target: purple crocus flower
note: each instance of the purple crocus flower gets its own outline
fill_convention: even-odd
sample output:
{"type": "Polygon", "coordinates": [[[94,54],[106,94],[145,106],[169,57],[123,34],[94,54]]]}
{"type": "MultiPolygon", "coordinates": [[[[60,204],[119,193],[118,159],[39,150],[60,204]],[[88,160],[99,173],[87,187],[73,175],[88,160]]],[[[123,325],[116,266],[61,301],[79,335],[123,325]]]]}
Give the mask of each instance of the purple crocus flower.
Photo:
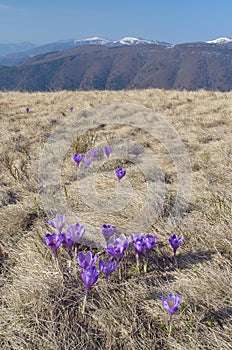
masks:
{"type": "Polygon", "coordinates": [[[114,233],[116,231],[116,227],[114,226],[103,224],[102,227],[102,233],[106,241],[107,242],[108,242],[110,238],[114,233]]]}
{"type": "Polygon", "coordinates": [[[82,279],[86,286],[86,287],[87,293],[89,288],[89,287],[93,285],[97,280],[99,275],[99,271],[97,271],[96,266],[90,266],[85,269],[82,269],[82,279]]]}
{"type": "Polygon", "coordinates": [[[146,244],[144,235],[142,234],[139,235],[135,233],[133,236],[134,239],[133,244],[136,251],[136,257],[137,267],[139,271],[140,260],[144,250],[146,249],[146,244]]]}
{"type": "Polygon", "coordinates": [[[45,241],[46,245],[52,249],[53,249],[54,253],[54,257],[57,258],[58,258],[58,248],[61,244],[63,242],[64,236],[63,234],[58,234],[55,232],[54,232],[51,234],[47,233],[45,236],[45,241]]]}
{"type": "Polygon", "coordinates": [[[127,238],[126,237],[124,234],[122,234],[118,237],[120,238],[114,238],[114,240],[113,244],[109,244],[111,243],[107,242],[106,249],[105,249],[107,253],[112,257],[110,258],[116,258],[118,263],[120,262],[123,256],[131,241],[131,237],[127,238]]]}
{"type": "Polygon", "coordinates": [[[104,273],[104,276],[105,274],[107,285],[108,283],[108,279],[110,274],[115,271],[117,265],[116,261],[113,262],[109,260],[106,260],[105,262],[102,260],[100,260],[99,263],[99,270],[104,273]]]}
{"type": "Polygon", "coordinates": [[[176,297],[174,293],[170,293],[167,298],[163,295],[162,296],[161,301],[162,299],[162,304],[168,311],[170,315],[170,324],[169,335],[171,334],[172,328],[172,315],[176,312],[178,311],[181,300],[181,296],[177,294],[176,297]]]}
{"type": "Polygon", "coordinates": [[[146,234],[145,239],[146,247],[147,251],[149,251],[154,248],[155,245],[157,241],[157,237],[152,235],[153,234],[146,234]]]}
{"type": "Polygon", "coordinates": [[[26,109],[26,113],[29,113],[30,110],[29,107],[26,107],[25,111],[26,109]]]}
{"type": "Polygon", "coordinates": [[[86,288],[85,299],[84,297],[83,308],[83,312],[85,312],[85,310],[87,298],[89,288],[98,280],[99,272],[98,270],[97,272],[96,266],[90,266],[85,269],[82,269],[82,274],[81,272],[82,279],[85,284],[86,288]]]}
{"type": "Polygon", "coordinates": [[[107,158],[109,158],[111,151],[112,153],[112,148],[110,147],[105,147],[104,146],[103,151],[107,158]]]}
{"type": "Polygon", "coordinates": [[[170,293],[167,298],[163,295],[162,296],[162,303],[164,307],[168,310],[171,315],[178,311],[181,300],[181,296],[177,294],[176,297],[174,293],[170,293]]]}
{"type": "Polygon", "coordinates": [[[84,269],[87,269],[87,267],[91,267],[97,262],[98,256],[96,253],[94,257],[92,257],[92,253],[89,251],[88,251],[85,256],[81,251],[78,255],[78,262],[80,266],[84,269]]]}
{"type": "Polygon", "coordinates": [[[61,214],[57,214],[55,218],[54,217],[53,221],[47,221],[49,222],[46,222],[55,228],[61,233],[63,228],[65,225],[65,214],[59,215],[61,214]]]}
{"type": "Polygon", "coordinates": [[[178,239],[175,234],[174,234],[170,236],[169,239],[169,243],[173,249],[174,255],[175,260],[176,258],[176,252],[179,246],[182,244],[183,240],[183,236],[180,236],[178,239]]]}
{"type": "Polygon", "coordinates": [[[91,157],[96,158],[97,156],[97,152],[94,148],[93,150],[90,150],[89,153],[91,157]]]}
{"type": "Polygon", "coordinates": [[[84,163],[85,163],[88,168],[92,162],[92,159],[88,157],[85,157],[84,159],[84,163]]]}
{"type": "Polygon", "coordinates": [[[121,261],[123,256],[131,241],[131,237],[126,238],[124,234],[121,234],[119,238],[115,238],[114,236],[114,240],[113,244],[111,244],[108,242],[107,242],[105,250],[111,257],[111,259],[116,258],[119,271],[119,278],[121,281],[121,261]]]}
{"type": "Polygon", "coordinates": [[[69,111],[72,112],[73,112],[73,107],[69,107],[69,111]]]}
{"type": "Polygon", "coordinates": [[[68,229],[67,230],[67,236],[75,243],[73,244],[77,244],[84,234],[85,232],[85,228],[78,223],[74,224],[76,225],[70,225],[68,229]]]}
{"type": "Polygon", "coordinates": [[[83,157],[82,154],[74,154],[72,157],[75,162],[76,162],[79,167],[81,162],[81,161],[83,157]]]}
{"type": "Polygon", "coordinates": [[[117,168],[115,172],[119,182],[120,182],[120,181],[126,174],[126,170],[121,168],[117,168]]]}
{"type": "Polygon", "coordinates": [[[157,237],[152,235],[153,234],[145,234],[147,235],[143,238],[145,238],[146,250],[146,259],[144,265],[144,272],[146,273],[147,271],[148,259],[150,252],[154,247],[157,241],[157,237]]]}
{"type": "Polygon", "coordinates": [[[139,254],[141,255],[146,247],[146,244],[144,235],[142,234],[139,235],[135,233],[133,236],[134,240],[133,242],[134,246],[134,247],[138,253],[139,254]]]}

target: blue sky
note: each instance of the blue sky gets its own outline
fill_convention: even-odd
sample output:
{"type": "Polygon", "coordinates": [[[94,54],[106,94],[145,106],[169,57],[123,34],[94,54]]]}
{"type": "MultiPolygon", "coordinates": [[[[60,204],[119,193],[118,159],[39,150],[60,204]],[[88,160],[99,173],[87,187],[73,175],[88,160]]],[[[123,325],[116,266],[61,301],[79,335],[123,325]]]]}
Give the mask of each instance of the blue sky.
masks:
{"type": "Polygon", "coordinates": [[[0,0],[0,43],[28,41],[40,44],[72,38],[77,39],[99,36],[115,40],[127,36],[134,36],[148,39],[161,40],[173,43],[178,43],[192,41],[204,41],[223,36],[232,36],[232,0],[145,0],[141,1],[133,0],[43,0],[0,0]]]}

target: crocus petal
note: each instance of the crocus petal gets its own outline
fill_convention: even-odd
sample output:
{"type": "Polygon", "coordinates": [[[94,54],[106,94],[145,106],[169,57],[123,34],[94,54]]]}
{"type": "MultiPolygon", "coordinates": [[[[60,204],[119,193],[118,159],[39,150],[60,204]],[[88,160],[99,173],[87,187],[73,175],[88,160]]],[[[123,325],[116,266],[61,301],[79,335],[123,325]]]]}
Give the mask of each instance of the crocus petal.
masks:
{"type": "Polygon", "coordinates": [[[78,262],[82,263],[85,259],[85,257],[83,253],[81,252],[79,252],[78,255],[78,262]]]}
{"type": "Polygon", "coordinates": [[[92,252],[89,251],[86,253],[86,257],[85,258],[88,262],[92,260],[92,252]]]}
{"type": "Polygon", "coordinates": [[[53,221],[54,227],[58,229],[61,233],[61,231],[65,225],[65,215],[63,214],[61,215],[59,214],[58,213],[53,221]]]}
{"type": "Polygon", "coordinates": [[[171,314],[173,314],[178,311],[178,307],[176,306],[174,306],[170,311],[171,314]]]}
{"type": "Polygon", "coordinates": [[[167,300],[168,298],[168,302],[170,300],[174,301],[175,299],[175,294],[173,293],[169,293],[167,300]]]}
{"type": "Polygon", "coordinates": [[[169,312],[170,308],[169,310],[169,305],[167,301],[165,296],[163,294],[161,300],[162,300],[162,304],[169,312]]]}
{"type": "Polygon", "coordinates": [[[175,300],[175,307],[178,307],[180,305],[181,301],[181,296],[177,294],[175,300]]]}
{"type": "Polygon", "coordinates": [[[81,275],[82,275],[82,279],[86,286],[86,290],[97,281],[99,273],[96,268],[96,266],[91,266],[93,267],[87,267],[87,270],[83,269],[81,275]]]}
{"type": "Polygon", "coordinates": [[[102,261],[101,259],[99,262],[99,270],[102,271],[103,271],[104,263],[103,259],[102,261]]]}
{"type": "Polygon", "coordinates": [[[98,256],[96,253],[92,260],[92,265],[93,265],[97,262],[98,258],[98,256]]]}

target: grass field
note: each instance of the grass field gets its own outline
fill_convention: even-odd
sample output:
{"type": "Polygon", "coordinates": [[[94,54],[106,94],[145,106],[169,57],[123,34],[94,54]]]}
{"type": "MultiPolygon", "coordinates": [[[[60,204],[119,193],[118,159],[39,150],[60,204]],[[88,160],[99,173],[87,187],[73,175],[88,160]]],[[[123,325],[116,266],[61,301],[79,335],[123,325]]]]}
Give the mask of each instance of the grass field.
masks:
{"type": "MultiPolygon", "coordinates": [[[[45,93],[0,92],[1,142],[1,182],[0,195],[1,225],[0,248],[0,297],[1,307],[0,330],[0,348],[4,350],[123,349],[132,350],[139,349],[194,349],[232,350],[231,336],[232,332],[232,274],[231,167],[232,93],[172,91],[150,89],[146,90],[73,92],[65,91],[45,93]],[[131,244],[122,262],[122,280],[115,271],[107,289],[104,277],[100,276],[98,281],[90,290],[86,312],[82,314],[82,305],[86,287],[81,279],[81,268],[71,260],[66,249],[60,249],[58,267],[49,248],[44,244],[44,237],[49,229],[45,221],[53,219],[43,204],[38,176],[44,149],[50,135],[77,115],[77,133],[63,157],[58,181],[62,189],[66,208],[78,214],[84,224],[97,228],[95,233],[100,241],[102,223],[111,224],[118,227],[131,226],[141,212],[146,199],[148,180],[136,163],[136,155],[143,157],[144,152],[148,151],[155,156],[162,174],[162,209],[154,222],[147,225],[145,233],[149,232],[157,236],[157,244],[151,253],[147,273],[137,273],[134,248],[131,244]],[[119,125],[108,115],[109,122],[92,127],[90,119],[88,130],[83,134],[78,133],[78,113],[94,110],[96,106],[114,104],[123,106],[127,103],[151,109],[172,127],[180,137],[191,164],[192,185],[189,200],[185,205],[185,212],[178,224],[169,229],[166,223],[177,197],[178,171],[170,154],[163,144],[142,129],[132,125],[119,125]],[[131,138],[134,162],[114,155],[114,148],[108,162],[101,156],[102,165],[97,168],[94,162],[88,169],[82,168],[80,183],[95,173],[94,186],[102,202],[116,203],[113,211],[108,204],[98,209],[97,202],[92,206],[86,202],[91,196],[87,182],[83,182],[82,193],[76,184],[77,176],[76,166],[72,159],[72,153],[83,153],[103,145],[116,145],[119,149],[127,137],[131,138]],[[173,317],[173,330],[170,337],[168,333],[169,314],[161,305],[161,296],[171,292],[182,295],[180,310],[173,317]],[[174,263],[172,251],[167,241],[171,233],[184,237],[184,242],[177,252],[178,265],[174,263]],[[121,165],[127,169],[127,175],[118,190],[114,170],[121,165]],[[127,192],[132,194],[125,206],[127,192]],[[29,114],[24,110],[30,107],[29,114]]],[[[79,250],[97,252],[104,260],[107,256],[103,248],[83,240],[79,250]]],[[[59,204],[54,200],[53,207],[61,208],[59,204]]],[[[94,242],[94,232],[89,236],[94,242]]],[[[134,118],[142,118],[140,113],[134,118]]]]}

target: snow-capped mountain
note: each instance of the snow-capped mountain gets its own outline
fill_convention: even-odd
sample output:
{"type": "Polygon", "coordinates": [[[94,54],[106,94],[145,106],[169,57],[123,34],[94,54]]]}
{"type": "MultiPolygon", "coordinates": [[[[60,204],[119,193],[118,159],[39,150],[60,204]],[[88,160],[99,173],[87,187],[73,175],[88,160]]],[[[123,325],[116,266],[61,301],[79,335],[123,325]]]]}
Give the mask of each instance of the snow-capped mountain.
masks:
{"type": "Polygon", "coordinates": [[[232,41],[232,37],[220,37],[222,38],[213,39],[215,40],[208,41],[205,43],[212,44],[224,44],[231,43],[232,41]]]}
{"type": "Polygon", "coordinates": [[[172,47],[173,45],[166,42],[160,41],[148,40],[140,38],[134,37],[125,37],[119,40],[111,40],[96,36],[97,37],[93,37],[84,39],[74,39],[59,41],[38,46],[34,45],[34,47],[28,50],[18,49],[15,51],[4,55],[1,55],[1,43],[0,46],[0,65],[4,65],[11,66],[24,61],[28,59],[37,55],[44,54],[51,52],[58,52],[67,50],[83,46],[91,46],[95,45],[108,47],[112,48],[116,47],[131,46],[160,45],[158,46],[172,47]]]}
{"type": "Polygon", "coordinates": [[[172,44],[166,42],[150,40],[134,37],[125,37],[119,40],[114,41],[100,37],[92,37],[94,38],[90,38],[78,40],[74,40],[74,42],[75,46],[94,45],[101,45],[111,47],[129,46],[140,45],[157,45],[168,46],[172,46],[172,44]]]}
{"type": "MultiPolygon", "coordinates": [[[[0,65],[11,66],[18,64],[38,55],[41,55],[53,52],[57,52],[66,51],[70,49],[75,49],[76,47],[89,46],[102,46],[110,48],[121,47],[138,46],[153,46],[157,48],[161,47],[165,48],[174,48],[180,44],[174,45],[163,41],[143,39],[136,37],[125,37],[119,40],[112,40],[101,37],[94,37],[83,39],[77,39],[73,38],[68,40],[64,40],[50,43],[38,46],[30,43],[24,43],[19,47],[13,47],[12,49],[12,44],[2,44],[0,42],[0,65]]],[[[219,49],[232,46],[232,37],[224,37],[202,43],[212,44],[219,49]]],[[[192,45],[198,44],[203,42],[194,43],[193,41],[192,45]]]]}
{"type": "Polygon", "coordinates": [[[109,46],[115,46],[113,47],[120,46],[125,46],[142,45],[155,45],[168,46],[172,46],[174,45],[163,41],[152,40],[139,38],[135,37],[126,37],[117,41],[113,41],[111,45],[109,46]]]}
{"type": "Polygon", "coordinates": [[[107,45],[111,43],[113,41],[100,37],[91,37],[93,38],[82,39],[74,40],[75,46],[94,45],[107,45]]]}
{"type": "Polygon", "coordinates": [[[121,39],[116,41],[111,41],[111,43],[107,45],[113,47],[122,46],[141,45],[151,45],[156,44],[156,42],[152,40],[148,40],[135,37],[125,37],[121,39]]]}

